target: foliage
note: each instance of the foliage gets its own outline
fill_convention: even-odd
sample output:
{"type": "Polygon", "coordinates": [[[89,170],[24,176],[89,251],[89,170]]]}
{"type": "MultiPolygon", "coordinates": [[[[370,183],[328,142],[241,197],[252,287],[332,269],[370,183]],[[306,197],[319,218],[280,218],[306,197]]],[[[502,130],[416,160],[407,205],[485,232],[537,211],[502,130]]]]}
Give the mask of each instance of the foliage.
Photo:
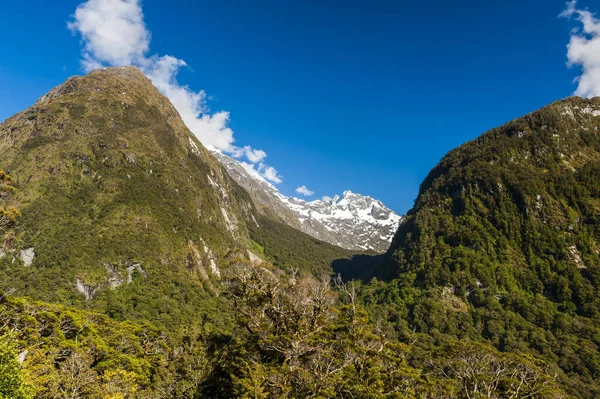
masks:
{"type": "MultiPolygon", "coordinates": [[[[352,258],[360,253],[356,251],[346,250],[314,238],[277,220],[259,214],[256,218],[259,224],[248,223],[249,232],[253,241],[260,246],[259,251],[267,261],[279,268],[287,271],[300,270],[318,276],[331,273],[334,262],[347,261],[340,273],[352,267],[352,258]]],[[[372,258],[365,255],[370,260],[360,265],[367,268],[375,264],[379,259],[373,256],[372,258]]]]}
{"type": "Polygon", "coordinates": [[[24,355],[23,368],[39,399],[52,398],[205,398],[417,398],[472,397],[482,384],[493,383],[492,398],[555,398],[566,397],[554,381],[553,375],[544,362],[534,358],[502,354],[493,348],[468,341],[450,342],[439,352],[421,352],[420,361],[415,361],[414,343],[403,343],[393,338],[387,325],[370,321],[367,312],[359,303],[356,287],[326,277],[318,279],[309,275],[287,274],[267,264],[258,265],[233,256],[230,263],[224,270],[222,294],[231,300],[230,305],[238,310],[234,330],[227,332],[204,320],[166,333],[147,323],[117,322],[103,315],[25,299],[5,297],[0,305],[1,332],[12,331],[10,346],[11,375],[21,372],[15,358],[16,348],[24,355]],[[478,371],[474,377],[465,377],[475,362],[478,371]],[[505,372],[498,378],[499,365],[505,372]]]}
{"type": "Polygon", "coordinates": [[[0,198],[5,198],[14,192],[14,188],[11,176],[7,174],[4,170],[0,170],[0,198]]]}
{"type": "MultiPolygon", "coordinates": [[[[435,362],[423,362],[424,366],[416,367],[409,364],[412,349],[410,344],[402,343],[388,336],[386,326],[371,323],[366,312],[358,302],[358,294],[354,285],[335,280],[333,286],[327,277],[320,279],[308,275],[284,273],[267,265],[255,265],[243,259],[234,259],[226,270],[225,279],[226,294],[231,297],[238,311],[237,320],[240,328],[233,337],[221,341],[226,343],[219,358],[218,365],[201,392],[207,397],[272,398],[414,398],[473,397],[473,385],[465,384],[462,374],[445,372],[446,365],[457,367],[463,353],[481,353],[483,346],[467,341],[450,343],[446,352],[425,354],[435,362]],[[219,391],[209,384],[216,382],[231,389],[219,391]]],[[[553,398],[566,397],[550,375],[536,364],[544,363],[515,356],[509,357],[490,347],[485,347],[486,353],[497,363],[503,362],[506,373],[489,393],[494,398],[553,398]],[[525,381],[519,386],[520,377],[525,381]]],[[[481,367],[479,378],[491,380],[496,378],[495,369],[481,367]]]]}
{"type": "MultiPolygon", "coordinates": [[[[204,337],[208,336],[206,329],[211,327],[197,323],[179,331],[166,334],[148,323],[117,322],[103,315],[24,299],[8,297],[0,304],[1,333],[11,331],[12,336],[4,335],[0,343],[0,393],[6,392],[7,376],[15,376],[12,381],[21,381],[18,373],[19,365],[14,355],[16,346],[24,355],[23,368],[27,371],[28,379],[36,389],[36,398],[118,398],[122,399],[145,398],[192,398],[207,371],[204,337]]],[[[20,398],[8,394],[7,398],[20,398]]]]}
{"type": "Polygon", "coordinates": [[[528,398],[544,397],[551,398],[564,398],[565,394],[560,389],[551,370],[539,368],[546,366],[541,362],[521,356],[496,352],[490,346],[472,343],[460,342],[454,345],[449,345],[443,348],[439,356],[432,361],[432,371],[447,380],[458,382],[458,389],[457,396],[461,398],[515,398],[519,397],[528,398]]]}
{"type": "Polygon", "coordinates": [[[15,189],[13,185],[11,176],[1,169],[0,170],[0,233],[6,232],[10,228],[14,227],[21,216],[20,211],[15,206],[10,204],[15,189]]]}
{"type": "Polygon", "coordinates": [[[10,335],[0,335],[0,399],[28,399],[33,397],[33,390],[31,386],[26,383],[20,364],[17,358],[16,348],[13,339],[10,335]]]}

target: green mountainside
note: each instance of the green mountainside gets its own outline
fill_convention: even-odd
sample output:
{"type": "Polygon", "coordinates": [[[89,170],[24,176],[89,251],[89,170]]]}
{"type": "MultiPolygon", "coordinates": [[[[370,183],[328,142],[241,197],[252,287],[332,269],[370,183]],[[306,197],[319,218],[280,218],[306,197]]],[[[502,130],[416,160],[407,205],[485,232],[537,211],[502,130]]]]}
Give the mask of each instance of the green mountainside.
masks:
{"type": "Polygon", "coordinates": [[[426,334],[435,345],[449,337],[465,337],[489,341],[502,351],[528,353],[558,364],[564,373],[560,380],[575,395],[582,398],[600,397],[600,245],[600,99],[568,98],[492,130],[448,153],[430,173],[422,184],[415,205],[401,225],[377,273],[378,278],[392,281],[388,284],[373,282],[365,291],[365,297],[379,314],[396,321],[397,329],[402,334],[411,331],[426,334]]]}
{"type": "Polygon", "coordinates": [[[403,343],[389,337],[387,328],[369,320],[367,313],[359,303],[354,286],[317,279],[308,275],[293,277],[266,264],[255,265],[242,258],[234,258],[223,268],[222,295],[230,308],[235,308],[234,323],[229,331],[219,328],[201,317],[177,331],[164,332],[147,322],[117,322],[105,315],[21,298],[0,297],[0,397],[16,399],[91,398],[97,399],[154,398],[366,398],[522,398],[567,398],[555,380],[554,369],[542,361],[527,356],[501,353],[488,345],[464,341],[449,342],[437,352],[422,354],[423,365],[413,366],[412,343],[403,343]]]}
{"type": "Polygon", "coordinates": [[[248,228],[252,239],[255,243],[254,252],[261,255],[264,259],[280,269],[290,272],[295,270],[306,272],[319,277],[330,275],[332,272],[342,274],[344,278],[353,277],[351,268],[355,266],[357,257],[363,256],[367,259],[359,266],[372,269],[380,259],[373,254],[366,255],[356,251],[344,249],[319,240],[307,234],[293,228],[283,222],[277,217],[270,217],[259,214],[256,218],[257,224],[249,223],[248,228]]]}
{"type": "Polygon", "coordinates": [[[70,304],[102,312],[120,320],[128,318],[150,320],[164,326],[179,326],[194,318],[199,311],[216,315],[219,307],[215,285],[228,252],[247,249],[272,262],[277,267],[322,275],[331,274],[334,260],[350,258],[356,252],[344,250],[311,238],[297,230],[261,216],[246,191],[230,178],[218,160],[214,158],[185,126],[174,107],[136,67],[120,67],[97,70],[85,76],[71,78],[42,97],[30,108],[0,123],[0,169],[10,174],[10,203],[0,210],[0,289],[42,300],[70,304]],[[18,216],[19,224],[9,230],[4,224],[14,224],[18,216]]]}
{"type": "Polygon", "coordinates": [[[17,190],[14,199],[23,215],[14,233],[0,240],[4,251],[0,261],[0,289],[14,289],[16,294],[90,307],[117,317],[130,316],[160,321],[166,325],[191,317],[210,289],[210,276],[218,273],[218,261],[231,249],[250,245],[244,214],[251,211],[252,205],[246,193],[228,177],[220,165],[186,128],[173,106],[140,71],[132,66],[95,71],[83,77],[73,77],[38,100],[34,106],[8,119],[0,125],[0,167],[9,173],[17,190]]]}

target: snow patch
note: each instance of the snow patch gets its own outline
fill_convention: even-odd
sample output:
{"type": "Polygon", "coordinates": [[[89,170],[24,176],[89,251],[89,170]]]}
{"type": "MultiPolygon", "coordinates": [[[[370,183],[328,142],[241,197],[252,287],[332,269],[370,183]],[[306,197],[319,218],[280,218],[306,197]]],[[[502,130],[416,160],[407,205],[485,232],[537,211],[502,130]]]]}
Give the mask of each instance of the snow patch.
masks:
{"type": "Polygon", "coordinates": [[[368,249],[384,251],[390,243],[403,217],[394,213],[379,201],[369,197],[346,190],[341,197],[339,195],[309,202],[295,197],[287,197],[277,192],[275,194],[279,200],[296,214],[304,232],[339,246],[353,249],[368,250],[368,249]],[[325,237],[314,231],[318,228],[330,232],[330,237],[325,237]],[[350,248],[349,241],[353,241],[350,248]]]}

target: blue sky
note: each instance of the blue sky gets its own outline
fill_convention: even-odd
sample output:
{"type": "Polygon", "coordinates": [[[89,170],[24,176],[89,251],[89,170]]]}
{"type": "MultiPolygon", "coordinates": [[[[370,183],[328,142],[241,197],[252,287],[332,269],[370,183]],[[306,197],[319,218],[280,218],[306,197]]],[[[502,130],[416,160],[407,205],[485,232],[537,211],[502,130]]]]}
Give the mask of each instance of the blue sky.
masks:
{"type": "MultiPolygon", "coordinates": [[[[348,189],[378,198],[400,214],[412,207],[420,182],[446,152],[496,126],[573,93],[578,86],[573,80],[582,73],[580,67],[567,68],[567,45],[577,21],[557,17],[566,6],[564,1],[546,0],[466,1],[424,0],[419,2],[331,0],[245,1],[172,1],[145,0],[141,4],[145,29],[152,34],[145,57],[170,55],[186,62],[177,75],[178,82],[194,91],[205,90],[208,114],[227,110],[236,148],[248,145],[267,154],[261,161],[275,168],[284,181],[276,186],[285,194],[292,195],[296,187],[306,185],[317,197],[334,195],[348,189]]],[[[58,2],[32,1],[4,3],[0,23],[0,121],[31,105],[36,99],[69,76],[82,73],[82,28],[75,34],[66,26],[81,1],[62,0],[58,2]]],[[[593,2],[579,0],[576,8],[597,7],[593,2]]]]}

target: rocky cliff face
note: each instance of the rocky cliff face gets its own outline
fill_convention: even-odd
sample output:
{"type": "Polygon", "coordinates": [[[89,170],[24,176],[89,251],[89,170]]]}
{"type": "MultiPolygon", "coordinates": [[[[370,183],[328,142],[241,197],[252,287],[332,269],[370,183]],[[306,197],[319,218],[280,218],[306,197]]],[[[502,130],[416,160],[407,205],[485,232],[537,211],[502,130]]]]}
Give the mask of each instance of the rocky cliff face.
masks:
{"type": "Polygon", "coordinates": [[[243,164],[228,156],[215,152],[216,156],[226,168],[231,177],[249,192],[260,210],[265,214],[278,217],[289,225],[319,239],[346,249],[362,251],[369,250],[380,252],[385,252],[388,248],[400,221],[401,217],[388,208],[380,201],[370,197],[348,191],[327,201],[323,200],[309,201],[282,195],[277,188],[250,169],[245,168],[243,164]]]}

